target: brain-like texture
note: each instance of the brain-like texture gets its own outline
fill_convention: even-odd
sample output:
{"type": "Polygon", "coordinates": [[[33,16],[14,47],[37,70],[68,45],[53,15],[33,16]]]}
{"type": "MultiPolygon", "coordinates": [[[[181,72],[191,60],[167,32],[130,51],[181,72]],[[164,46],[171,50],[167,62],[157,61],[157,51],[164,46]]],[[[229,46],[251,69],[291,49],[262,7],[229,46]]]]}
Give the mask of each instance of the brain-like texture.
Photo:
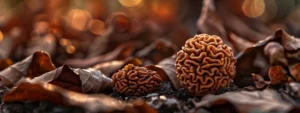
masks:
{"type": "Polygon", "coordinates": [[[135,66],[131,64],[127,64],[122,70],[120,70],[114,74],[113,73],[112,79],[114,91],[115,91],[124,95],[129,96],[139,96],[153,92],[155,89],[160,87],[160,84],[162,80],[160,76],[158,75],[156,71],[149,70],[143,67],[141,67],[135,66]]]}
{"type": "Polygon", "coordinates": [[[198,96],[202,96],[208,93],[213,93],[217,90],[223,87],[227,87],[231,82],[235,75],[235,66],[236,60],[234,57],[231,47],[224,45],[221,38],[217,36],[205,34],[195,35],[192,39],[187,40],[184,46],[177,54],[176,65],[176,69],[177,77],[180,83],[185,89],[188,93],[198,96]]]}

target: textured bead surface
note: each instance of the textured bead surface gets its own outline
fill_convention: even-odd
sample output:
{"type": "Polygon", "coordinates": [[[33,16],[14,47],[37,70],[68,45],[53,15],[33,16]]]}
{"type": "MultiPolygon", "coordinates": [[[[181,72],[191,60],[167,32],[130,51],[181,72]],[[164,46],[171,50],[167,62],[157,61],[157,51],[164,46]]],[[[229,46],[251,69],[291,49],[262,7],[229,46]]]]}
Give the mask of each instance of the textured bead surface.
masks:
{"type": "Polygon", "coordinates": [[[139,96],[147,94],[152,92],[156,89],[160,87],[160,84],[162,80],[160,76],[158,75],[156,71],[149,70],[143,67],[141,67],[135,66],[131,64],[127,64],[122,70],[120,70],[114,74],[113,73],[112,79],[114,90],[115,91],[124,95],[129,96],[139,96]]]}
{"type": "Polygon", "coordinates": [[[189,93],[197,96],[201,96],[208,93],[213,93],[217,90],[223,87],[227,87],[231,81],[234,77],[236,72],[235,67],[236,60],[234,57],[231,47],[224,45],[222,40],[219,36],[205,34],[196,35],[196,36],[186,41],[185,45],[182,48],[177,54],[176,63],[176,69],[177,77],[180,83],[185,89],[189,93]]]}

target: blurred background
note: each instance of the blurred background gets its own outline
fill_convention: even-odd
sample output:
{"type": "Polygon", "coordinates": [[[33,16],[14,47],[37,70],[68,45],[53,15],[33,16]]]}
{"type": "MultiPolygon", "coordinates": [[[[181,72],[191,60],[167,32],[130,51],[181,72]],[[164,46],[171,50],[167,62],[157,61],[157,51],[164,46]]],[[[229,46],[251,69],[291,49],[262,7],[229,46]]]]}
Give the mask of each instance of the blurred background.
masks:
{"type": "Polygon", "coordinates": [[[176,53],[183,45],[186,40],[199,33],[206,33],[220,36],[226,44],[230,45],[233,49],[235,54],[241,51],[257,42],[266,38],[279,28],[285,30],[290,34],[300,38],[300,8],[299,4],[300,0],[0,0],[0,53],[1,63],[9,65],[13,62],[18,61],[38,50],[42,50],[48,52],[57,66],[67,64],[73,67],[89,67],[100,63],[117,60],[120,61],[133,57],[140,58],[144,64],[155,64],[163,59],[176,53]]]}

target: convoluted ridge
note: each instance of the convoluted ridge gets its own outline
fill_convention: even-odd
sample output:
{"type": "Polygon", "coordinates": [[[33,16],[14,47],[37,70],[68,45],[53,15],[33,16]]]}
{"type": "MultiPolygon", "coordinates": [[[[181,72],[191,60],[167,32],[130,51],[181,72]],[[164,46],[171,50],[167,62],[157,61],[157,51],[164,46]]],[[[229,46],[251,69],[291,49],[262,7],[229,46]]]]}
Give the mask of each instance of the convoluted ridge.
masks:
{"type": "Polygon", "coordinates": [[[113,75],[112,78],[113,86],[115,91],[124,95],[131,96],[139,96],[153,92],[155,89],[160,87],[160,84],[162,80],[160,76],[158,75],[156,71],[149,70],[143,67],[141,67],[135,66],[131,64],[127,64],[122,70],[120,70],[113,75]]]}
{"type": "Polygon", "coordinates": [[[219,36],[205,34],[195,35],[192,39],[187,40],[182,50],[177,53],[176,65],[176,69],[177,77],[183,87],[190,93],[197,96],[201,96],[208,93],[213,93],[217,90],[222,87],[227,87],[231,81],[234,77],[236,72],[235,67],[236,60],[234,57],[231,47],[224,45],[222,40],[219,36]]]}

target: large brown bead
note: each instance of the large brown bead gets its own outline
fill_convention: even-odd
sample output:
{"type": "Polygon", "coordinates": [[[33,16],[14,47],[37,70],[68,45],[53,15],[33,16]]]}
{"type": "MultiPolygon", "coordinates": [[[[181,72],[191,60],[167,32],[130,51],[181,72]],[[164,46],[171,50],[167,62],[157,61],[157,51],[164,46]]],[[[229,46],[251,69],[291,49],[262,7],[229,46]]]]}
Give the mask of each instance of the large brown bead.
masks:
{"type": "Polygon", "coordinates": [[[231,47],[225,45],[220,37],[213,35],[204,34],[200,34],[195,36],[192,38],[186,41],[185,45],[182,48],[177,54],[176,63],[176,69],[177,77],[180,83],[185,89],[187,92],[196,96],[202,96],[209,93],[213,93],[219,89],[223,87],[227,87],[231,82],[234,77],[236,72],[236,68],[235,66],[236,60],[233,54],[231,47]]]}
{"type": "Polygon", "coordinates": [[[139,96],[151,93],[156,89],[160,87],[160,84],[162,80],[160,76],[158,75],[156,71],[149,70],[143,67],[140,67],[132,65],[133,64],[128,64],[121,70],[113,74],[112,79],[113,86],[114,90],[115,91],[121,94],[128,96],[139,96]]]}

